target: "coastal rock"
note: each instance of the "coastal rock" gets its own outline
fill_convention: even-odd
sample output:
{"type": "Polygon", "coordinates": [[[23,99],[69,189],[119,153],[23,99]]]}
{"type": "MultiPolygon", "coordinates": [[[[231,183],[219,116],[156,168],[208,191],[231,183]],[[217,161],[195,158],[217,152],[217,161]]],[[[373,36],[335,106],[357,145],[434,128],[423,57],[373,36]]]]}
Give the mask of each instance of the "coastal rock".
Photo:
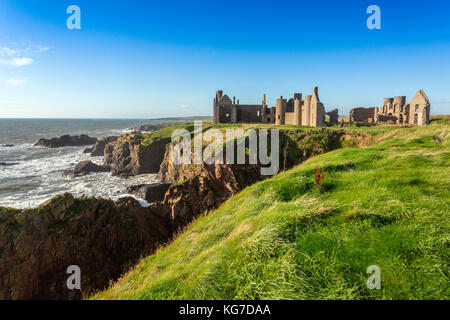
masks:
{"type": "Polygon", "coordinates": [[[135,195],[140,198],[145,200],[150,203],[157,201],[163,201],[165,193],[166,193],[170,186],[170,184],[160,183],[155,183],[153,184],[143,184],[139,185],[131,186],[126,189],[126,192],[135,195]]]}
{"type": "Polygon", "coordinates": [[[142,136],[138,134],[128,134],[118,138],[116,142],[107,143],[104,149],[104,165],[111,166],[111,175],[122,175],[120,176],[134,175],[158,172],[166,150],[166,145],[170,139],[164,139],[153,141],[147,145],[141,142],[142,136]]]}
{"type": "Polygon", "coordinates": [[[108,166],[98,165],[88,160],[86,160],[78,163],[73,170],[66,170],[63,174],[63,175],[75,177],[86,175],[92,172],[108,172],[112,169],[108,166]]]}
{"type": "Polygon", "coordinates": [[[41,139],[33,146],[38,146],[52,148],[56,148],[70,146],[79,146],[92,145],[97,142],[97,138],[85,135],[75,136],[65,135],[58,138],[46,139],[41,139]]]}
{"type": "Polygon", "coordinates": [[[150,132],[154,131],[174,125],[174,123],[167,122],[169,123],[151,124],[149,124],[137,126],[131,129],[134,131],[139,132],[150,132]]]}
{"type": "Polygon", "coordinates": [[[190,175],[188,170],[181,174],[183,182],[171,185],[165,195],[163,201],[154,203],[150,205],[151,210],[161,216],[169,216],[174,229],[185,225],[201,214],[204,214],[216,208],[231,196],[237,193],[247,186],[265,178],[260,175],[260,169],[259,165],[252,165],[204,164],[196,167],[190,175]]]}
{"type": "Polygon", "coordinates": [[[4,208],[0,208],[0,299],[78,299],[82,297],[80,290],[69,290],[66,285],[68,266],[75,265],[79,266],[81,271],[81,285],[84,296],[104,288],[113,280],[116,279],[143,256],[151,253],[168,240],[170,235],[167,221],[147,208],[142,207],[132,197],[116,203],[110,200],[91,198],[75,198],[69,193],[53,198],[37,208],[20,210],[4,208]]]}
{"type": "Polygon", "coordinates": [[[92,149],[90,153],[91,153],[91,156],[104,156],[104,151],[107,144],[113,142],[117,141],[118,137],[119,136],[107,136],[109,137],[104,137],[98,140],[92,149]]]}

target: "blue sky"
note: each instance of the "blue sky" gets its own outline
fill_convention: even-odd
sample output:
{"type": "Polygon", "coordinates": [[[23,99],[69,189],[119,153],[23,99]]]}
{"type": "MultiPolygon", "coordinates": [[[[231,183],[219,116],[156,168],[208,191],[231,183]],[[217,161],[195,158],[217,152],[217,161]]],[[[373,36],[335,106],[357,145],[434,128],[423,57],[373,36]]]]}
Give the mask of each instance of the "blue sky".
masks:
{"type": "Polygon", "coordinates": [[[280,94],[289,98],[295,92],[311,94],[313,86],[319,86],[319,94],[327,110],[338,107],[342,115],[357,106],[379,106],[385,97],[406,95],[408,102],[419,89],[424,89],[431,101],[433,114],[450,114],[450,0],[419,1],[415,0],[365,1],[245,1],[194,1],[0,0],[0,117],[111,118],[147,118],[212,114],[212,100],[217,89],[240,99],[241,103],[259,103],[266,92],[270,106],[280,94]],[[73,3],[81,8],[81,30],[68,30],[66,8],[73,3]],[[366,9],[373,3],[381,8],[381,30],[368,30],[366,9]]]}

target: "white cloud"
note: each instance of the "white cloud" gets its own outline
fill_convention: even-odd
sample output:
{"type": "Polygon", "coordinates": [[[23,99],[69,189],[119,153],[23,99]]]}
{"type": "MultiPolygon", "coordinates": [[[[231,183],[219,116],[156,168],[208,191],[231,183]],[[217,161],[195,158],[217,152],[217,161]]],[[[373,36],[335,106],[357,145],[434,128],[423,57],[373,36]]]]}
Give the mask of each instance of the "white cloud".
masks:
{"type": "Polygon", "coordinates": [[[8,61],[8,64],[14,66],[19,67],[29,65],[33,63],[35,61],[31,58],[27,58],[23,57],[25,58],[13,58],[8,61]]]}
{"type": "Polygon", "coordinates": [[[180,108],[185,109],[190,109],[193,107],[189,105],[181,105],[180,108]]]}
{"type": "Polygon", "coordinates": [[[0,53],[1,55],[5,55],[11,57],[15,56],[20,54],[20,51],[18,50],[13,49],[6,47],[0,47],[0,53]]]}
{"type": "Polygon", "coordinates": [[[41,53],[46,52],[52,49],[52,47],[39,45],[38,46],[24,47],[20,48],[0,47],[0,64],[7,65],[17,67],[21,67],[29,65],[35,62],[34,57],[35,55],[39,55],[41,53]]]}
{"type": "Polygon", "coordinates": [[[51,49],[53,48],[46,46],[38,46],[37,51],[38,52],[45,52],[50,50],[51,49]]]}
{"type": "Polygon", "coordinates": [[[12,78],[5,81],[10,85],[16,87],[24,85],[28,82],[26,79],[16,79],[12,78]]]}

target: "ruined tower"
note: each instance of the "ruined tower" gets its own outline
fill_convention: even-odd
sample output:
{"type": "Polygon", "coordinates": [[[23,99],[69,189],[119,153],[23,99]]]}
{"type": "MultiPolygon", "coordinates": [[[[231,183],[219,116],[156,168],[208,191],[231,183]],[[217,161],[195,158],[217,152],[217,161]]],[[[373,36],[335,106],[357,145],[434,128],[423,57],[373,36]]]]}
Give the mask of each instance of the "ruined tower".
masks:
{"type": "Polygon", "coordinates": [[[301,125],[304,126],[310,126],[310,116],[311,102],[312,96],[310,95],[306,95],[305,98],[303,105],[302,112],[302,121],[301,125]]]}
{"type": "Polygon", "coordinates": [[[393,111],[393,98],[384,98],[384,102],[383,107],[381,111],[383,114],[388,115],[388,113],[392,113],[393,111]]]}
{"type": "Polygon", "coordinates": [[[294,100],[294,115],[293,124],[296,125],[301,125],[301,118],[302,120],[301,113],[301,94],[298,95],[300,96],[296,96],[294,100]]]}
{"type": "Polygon", "coordinates": [[[223,94],[223,91],[221,90],[217,90],[216,93],[216,95],[213,101],[213,123],[215,124],[219,123],[219,101],[223,94]]]}
{"type": "Polygon", "coordinates": [[[260,115],[261,115],[260,120],[260,122],[264,122],[265,116],[266,116],[265,112],[266,108],[266,94],[264,94],[262,103],[260,115]]]}
{"type": "Polygon", "coordinates": [[[406,96],[396,96],[394,99],[393,104],[394,104],[393,108],[393,112],[394,114],[403,113],[405,104],[406,102],[406,96]]]}
{"type": "Polygon", "coordinates": [[[325,117],[325,110],[323,105],[320,101],[318,93],[318,87],[314,87],[313,92],[313,94],[311,99],[310,118],[310,126],[319,127],[317,126],[322,126],[326,123],[324,123],[325,117]]]}
{"type": "Polygon", "coordinates": [[[284,124],[285,124],[285,119],[286,103],[286,99],[282,99],[284,98],[281,96],[276,101],[276,113],[275,124],[279,125],[284,124]]]}

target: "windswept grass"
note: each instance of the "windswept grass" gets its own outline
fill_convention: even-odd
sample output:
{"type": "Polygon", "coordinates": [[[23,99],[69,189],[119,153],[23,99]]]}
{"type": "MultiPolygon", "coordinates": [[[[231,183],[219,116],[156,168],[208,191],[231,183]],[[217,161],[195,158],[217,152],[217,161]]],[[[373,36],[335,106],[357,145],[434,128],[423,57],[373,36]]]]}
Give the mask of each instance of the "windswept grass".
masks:
{"type": "Polygon", "coordinates": [[[379,127],[354,129],[373,131],[376,137],[372,146],[365,148],[345,148],[317,156],[290,170],[249,187],[223,204],[220,208],[194,222],[170,244],[144,259],[133,269],[108,289],[92,297],[96,299],[450,299],[449,267],[450,225],[450,176],[449,123],[445,121],[425,127],[379,127]],[[366,270],[371,264],[381,267],[381,290],[369,290],[365,284],[368,277],[366,270]],[[319,192],[315,189],[314,174],[317,167],[324,169],[324,183],[319,192]]]}

